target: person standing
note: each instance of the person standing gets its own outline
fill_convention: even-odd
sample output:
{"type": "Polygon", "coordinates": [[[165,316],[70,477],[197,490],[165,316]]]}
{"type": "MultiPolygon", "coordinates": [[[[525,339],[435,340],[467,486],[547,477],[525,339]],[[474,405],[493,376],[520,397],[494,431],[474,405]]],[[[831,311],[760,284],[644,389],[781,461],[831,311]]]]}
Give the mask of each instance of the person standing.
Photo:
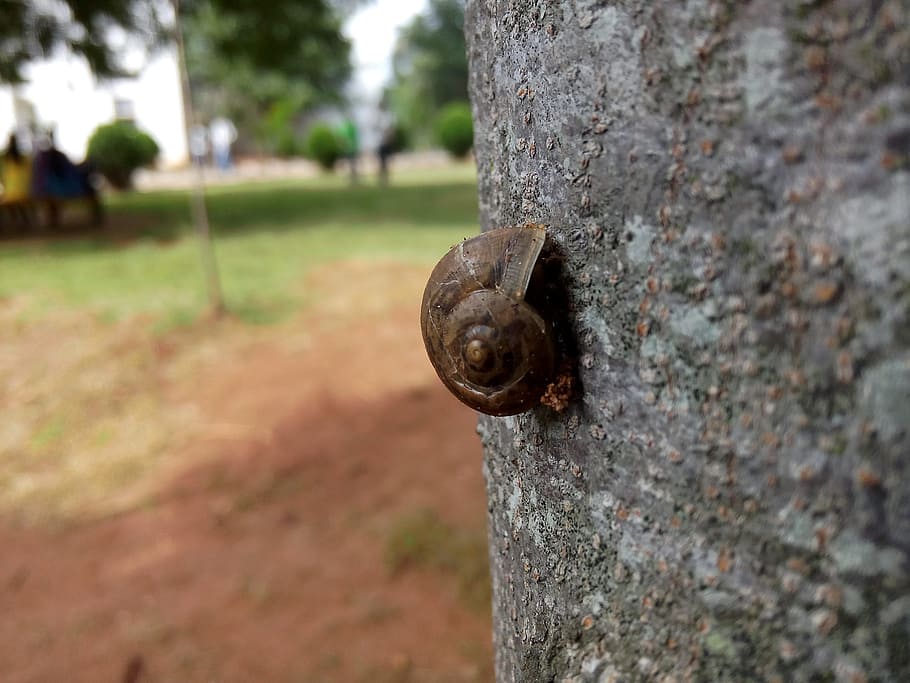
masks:
{"type": "Polygon", "coordinates": [[[378,176],[380,186],[387,186],[389,179],[389,160],[393,153],[397,151],[399,143],[395,118],[389,110],[384,98],[380,103],[377,115],[378,145],[376,150],[379,165],[378,176]]]}
{"type": "Polygon", "coordinates": [[[223,171],[230,170],[232,165],[231,152],[231,146],[237,138],[237,130],[231,120],[222,116],[220,116],[211,121],[209,128],[209,137],[215,164],[217,168],[223,171]]]}
{"type": "Polygon", "coordinates": [[[356,185],[358,180],[357,164],[359,153],[359,133],[356,125],[352,118],[347,117],[340,126],[339,134],[344,146],[344,158],[348,161],[350,173],[350,180],[352,185],[356,185]]]}

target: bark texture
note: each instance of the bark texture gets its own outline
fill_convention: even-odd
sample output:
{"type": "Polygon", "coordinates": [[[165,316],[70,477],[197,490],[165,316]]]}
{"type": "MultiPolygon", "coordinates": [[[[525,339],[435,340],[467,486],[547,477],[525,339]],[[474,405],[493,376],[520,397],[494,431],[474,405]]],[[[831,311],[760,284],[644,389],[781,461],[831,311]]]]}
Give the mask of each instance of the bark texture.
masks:
{"type": "Polygon", "coordinates": [[[547,224],[564,266],[571,328],[576,347],[580,393],[562,415],[543,407],[512,418],[482,418],[478,429],[485,444],[498,681],[910,681],[910,170],[909,3],[860,0],[739,2],[628,0],[472,0],[466,21],[483,229],[532,221],[547,224]]]}

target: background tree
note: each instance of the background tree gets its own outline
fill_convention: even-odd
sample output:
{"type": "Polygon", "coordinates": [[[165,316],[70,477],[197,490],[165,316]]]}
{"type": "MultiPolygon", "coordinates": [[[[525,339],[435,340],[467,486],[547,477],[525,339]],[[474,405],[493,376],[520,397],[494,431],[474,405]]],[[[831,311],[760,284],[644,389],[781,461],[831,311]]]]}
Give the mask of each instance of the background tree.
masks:
{"type": "Polygon", "coordinates": [[[562,415],[542,407],[513,418],[480,420],[488,484],[498,681],[910,681],[910,333],[910,105],[908,3],[835,0],[829,2],[691,3],[648,0],[491,3],[475,0],[468,5],[467,24],[483,229],[541,221],[550,225],[551,249],[561,260],[577,354],[578,393],[562,415]]]}
{"type": "MultiPolygon", "coordinates": [[[[194,94],[194,106],[204,121],[222,113],[232,117],[247,136],[264,142],[273,151],[294,146],[287,140],[299,114],[321,104],[339,102],[351,71],[348,42],[341,30],[343,17],[366,0],[280,0],[276,2],[250,3],[243,0],[186,0],[179,4],[186,42],[186,57],[194,94]]],[[[118,58],[124,33],[153,49],[171,40],[172,20],[168,5],[138,0],[62,0],[58,3],[28,3],[17,0],[0,0],[0,82],[20,82],[25,64],[63,49],[84,57],[95,74],[102,78],[128,75],[118,58]]]]}
{"type": "MultiPolygon", "coordinates": [[[[340,102],[351,71],[349,42],[341,32],[342,13],[337,4],[324,0],[287,0],[271,3],[251,3],[240,0],[196,0],[182,5],[187,64],[191,80],[195,108],[203,121],[221,113],[230,116],[247,138],[253,137],[272,152],[294,152],[294,129],[300,114],[319,105],[340,102]]],[[[348,3],[344,8],[349,9],[357,3],[348,3]]]]}
{"type": "Polygon", "coordinates": [[[467,101],[468,72],[464,38],[464,0],[429,0],[427,9],[403,28],[398,38],[393,56],[393,80],[388,90],[388,97],[394,114],[410,140],[420,143],[432,141],[434,122],[439,111],[448,103],[467,101]]]}
{"type": "Polygon", "coordinates": [[[23,79],[22,67],[30,61],[49,56],[56,50],[65,49],[85,58],[94,73],[102,77],[122,76],[125,71],[117,56],[117,44],[112,44],[112,29],[119,28],[151,44],[163,34],[160,3],[119,0],[62,0],[52,3],[25,2],[21,0],[0,0],[0,82],[15,83],[23,79]]]}

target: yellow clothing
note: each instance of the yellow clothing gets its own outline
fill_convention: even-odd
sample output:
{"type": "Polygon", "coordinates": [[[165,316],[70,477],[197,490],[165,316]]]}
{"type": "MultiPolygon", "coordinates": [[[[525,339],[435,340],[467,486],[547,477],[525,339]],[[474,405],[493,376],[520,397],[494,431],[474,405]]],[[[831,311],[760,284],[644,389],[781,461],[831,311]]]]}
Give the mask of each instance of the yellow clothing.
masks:
{"type": "Polygon", "coordinates": [[[2,160],[2,174],[0,178],[3,188],[0,198],[2,202],[18,201],[27,199],[29,195],[31,174],[31,165],[29,159],[23,158],[17,163],[7,158],[2,160]]]}

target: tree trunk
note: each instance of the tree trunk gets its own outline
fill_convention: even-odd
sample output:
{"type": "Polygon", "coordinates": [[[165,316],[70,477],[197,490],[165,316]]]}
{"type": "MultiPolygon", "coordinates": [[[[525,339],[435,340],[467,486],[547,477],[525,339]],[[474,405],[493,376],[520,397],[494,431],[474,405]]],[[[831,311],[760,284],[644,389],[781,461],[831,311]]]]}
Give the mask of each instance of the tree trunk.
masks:
{"type": "Polygon", "coordinates": [[[482,418],[479,427],[486,453],[498,681],[910,681],[910,192],[910,39],[908,2],[855,0],[742,2],[646,0],[472,0],[466,21],[483,228],[544,222],[564,266],[579,382],[576,397],[561,415],[545,407],[511,418],[482,418]]]}

